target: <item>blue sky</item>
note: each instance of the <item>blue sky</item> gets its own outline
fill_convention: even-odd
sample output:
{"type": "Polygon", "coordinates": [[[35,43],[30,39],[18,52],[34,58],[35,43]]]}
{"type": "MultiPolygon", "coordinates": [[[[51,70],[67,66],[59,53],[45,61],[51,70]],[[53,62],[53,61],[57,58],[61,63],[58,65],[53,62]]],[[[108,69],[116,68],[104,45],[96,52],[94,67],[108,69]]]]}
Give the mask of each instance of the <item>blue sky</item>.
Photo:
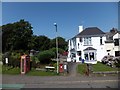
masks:
{"type": "Polygon", "coordinates": [[[118,28],[118,3],[116,2],[77,2],[75,3],[71,2],[64,3],[66,2],[57,2],[59,3],[51,2],[44,2],[46,3],[38,2],[3,2],[2,5],[2,25],[9,23],[11,23],[21,20],[19,19],[24,19],[32,24],[34,34],[37,35],[44,35],[50,38],[55,38],[55,27],[53,23],[55,23],[56,22],[58,26],[58,35],[64,37],[66,40],[71,38],[77,34],[78,34],[78,26],[82,24],[85,27],[83,28],[92,27],[97,27],[101,29],[101,30],[105,32],[109,31],[112,27],[118,28]]]}

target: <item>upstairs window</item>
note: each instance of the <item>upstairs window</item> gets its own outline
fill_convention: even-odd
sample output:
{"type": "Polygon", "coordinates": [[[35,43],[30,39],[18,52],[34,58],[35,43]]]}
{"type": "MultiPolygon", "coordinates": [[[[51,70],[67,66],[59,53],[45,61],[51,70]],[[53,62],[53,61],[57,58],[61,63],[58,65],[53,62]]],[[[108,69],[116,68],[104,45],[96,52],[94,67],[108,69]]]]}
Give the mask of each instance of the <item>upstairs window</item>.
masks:
{"type": "Polygon", "coordinates": [[[80,56],[81,56],[81,51],[77,51],[77,55],[80,56]]]}
{"type": "Polygon", "coordinates": [[[92,45],[92,42],[91,37],[85,37],[84,40],[84,45],[92,45]]]}
{"type": "Polygon", "coordinates": [[[80,36],[79,41],[82,42],[82,37],[81,38],[80,36]]]}
{"type": "Polygon", "coordinates": [[[119,39],[114,39],[114,44],[115,46],[119,46],[119,39]]]}

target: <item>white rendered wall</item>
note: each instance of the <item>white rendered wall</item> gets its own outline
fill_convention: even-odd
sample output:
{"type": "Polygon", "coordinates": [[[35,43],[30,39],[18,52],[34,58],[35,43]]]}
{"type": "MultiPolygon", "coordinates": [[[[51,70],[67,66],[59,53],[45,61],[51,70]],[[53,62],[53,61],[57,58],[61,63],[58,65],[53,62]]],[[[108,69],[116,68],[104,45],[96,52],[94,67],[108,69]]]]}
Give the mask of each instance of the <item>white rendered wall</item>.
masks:
{"type": "Polygon", "coordinates": [[[113,39],[118,38],[120,38],[120,34],[118,33],[116,33],[113,37],[113,39]]]}
{"type": "MultiPolygon", "coordinates": [[[[88,47],[92,47],[96,49],[97,50],[96,53],[96,57],[97,61],[101,61],[102,58],[106,55],[107,55],[105,44],[106,38],[105,36],[103,37],[102,38],[103,43],[102,41],[103,45],[100,45],[100,37],[91,37],[92,43],[92,45],[86,46],[84,44],[84,38],[82,38],[82,42],[80,42],[79,38],[76,38],[76,43],[75,47],[73,44],[73,40],[71,40],[72,42],[72,48],[75,48],[76,52],[76,62],[81,62],[79,60],[79,56],[77,55],[77,51],[81,51],[82,53],[81,52],[82,59],[86,59],[84,57],[84,51],[82,51],[88,47]],[[78,42],[79,44],[79,49],[78,46],[78,42]]],[[[69,43],[69,45],[70,45],[70,44],[69,43]]]]}
{"type": "MultiPolygon", "coordinates": [[[[104,45],[100,45],[100,37],[91,37],[92,43],[92,45],[86,46],[84,44],[84,39],[82,40],[83,42],[80,42],[78,37],[76,40],[77,40],[76,44],[77,42],[76,46],[77,44],[77,51],[82,51],[82,58],[84,59],[84,51],[83,50],[87,48],[88,47],[92,47],[98,50],[96,52],[96,57],[97,61],[101,61],[101,59],[106,55],[105,44],[104,42],[106,39],[105,35],[103,38],[102,36],[103,44],[104,45]],[[79,49],[78,46],[78,42],[79,44],[79,49]]],[[[77,57],[77,59],[80,59],[78,57],[77,57]]],[[[77,60],[77,61],[78,61],[78,60],[77,60]]]]}
{"type": "Polygon", "coordinates": [[[113,41],[115,39],[119,39],[119,46],[114,46],[114,50],[113,51],[115,57],[115,51],[120,51],[120,34],[118,33],[113,36],[113,41]]]}
{"type": "Polygon", "coordinates": [[[107,56],[108,54],[109,53],[110,55],[114,55],[114,43],[107,43],[105,44],[106,54],[107,56]],[[109,52],[106,51],[109,50],[111,51],[109,52]]]}
{"type": "Polygon", "coordinates": [[[105,45],[104,41],[106,40],[106,37],[102,37],[102,39],[103,43],[102,41],[103,45],[100,45],[100,37],[92,37],[92,44],[93,46],[92,47],[96,49],[97,49],[96,54],[97,61],[101,61],[101,59],[105,56],[106,52],[105,54],[106,51],[105,48],[104,44],[105,45]]]}

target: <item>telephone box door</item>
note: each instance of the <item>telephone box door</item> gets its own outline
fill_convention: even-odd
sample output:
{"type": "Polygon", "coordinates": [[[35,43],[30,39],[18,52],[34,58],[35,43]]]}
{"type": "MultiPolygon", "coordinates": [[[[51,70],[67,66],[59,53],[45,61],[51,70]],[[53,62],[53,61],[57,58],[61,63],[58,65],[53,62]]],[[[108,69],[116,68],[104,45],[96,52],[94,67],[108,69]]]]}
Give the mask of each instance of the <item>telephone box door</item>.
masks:
{"type": "Polygon", "coordinates": [[[21,74],[25,74],[26,70],[25,72],[25,58],[21,57],[21,74]]]}
{"type": "Polygon", "coordinates": [[[21,74],[24,74],[30,70],[30,57],[26,55],[22,55],[24,56],[21,56],[21,74]]]}

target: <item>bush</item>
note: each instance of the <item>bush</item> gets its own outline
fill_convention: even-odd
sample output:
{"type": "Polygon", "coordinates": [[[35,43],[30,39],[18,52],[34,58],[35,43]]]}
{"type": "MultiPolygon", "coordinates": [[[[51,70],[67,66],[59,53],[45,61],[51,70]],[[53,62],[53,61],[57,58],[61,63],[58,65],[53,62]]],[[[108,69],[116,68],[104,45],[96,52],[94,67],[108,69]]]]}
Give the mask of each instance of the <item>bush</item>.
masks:
{"type": "Polygon", "coordinates": [[[37,62],[35,63],[39,63],[39,60],[37,56],[31,56],[31,60],[37,62]]]}
{"type": "Polygon", "coordinates": [[[11,66],[16,67],[20,67],[20,58],[21,54],[17,52],[8,52],[4,54],[2,58],[3,65],[7,64],[5,62],[5,58],[8,58],[8,65],[11,66]]]}
{"type": "Polygon", "coordinates": [[[30,68],[36,68],[37,66],[37,64],[34,60],[30,62],[30,68]]]}
{"type": "Polygon", "coordinates": [[[57,63],[55,63],[54,62],[53,67],[55,67],[56,70],[57,68],[57,63]]]}
{"type": "Polygon", "coordinates": [[[40,62],[37,56],[31,56],[31,61],[32,59],[31,63],[31,67],[36,68],[38,63],[40,62]]]}
{"type": "MultiPolygon", "coordinates": [[[[56,48],[53,48],[49,49],[49,50],[55,53],[54,58],[56,58],[56,48]]],[[[60,48],[58,48],[58,52],[59,54],[63,54],[64,50],[60,48]]]]}
{"type": "Polygon", "coordinates": [[[54,58],[55,54],[55,53],[49,50],[45,50],[47,51],[40,52],[38,55],[38,58],[40,62],[40,63],[45,64],[49,64],[51,60],[51,58],[54,58]]]}
{"type": "Polygon", "coordinates": [[[115,61],[115,66],[118,68],[120,68],[120,57],[118,58],[116,58],[115,61]]]}
{"type": "Polygon", "coordinates": [[[10,57],[9,60],[9,65],[15,67],[20,67],[20,63],[21,55],[20,53],[12,52],[10,57]]]}

